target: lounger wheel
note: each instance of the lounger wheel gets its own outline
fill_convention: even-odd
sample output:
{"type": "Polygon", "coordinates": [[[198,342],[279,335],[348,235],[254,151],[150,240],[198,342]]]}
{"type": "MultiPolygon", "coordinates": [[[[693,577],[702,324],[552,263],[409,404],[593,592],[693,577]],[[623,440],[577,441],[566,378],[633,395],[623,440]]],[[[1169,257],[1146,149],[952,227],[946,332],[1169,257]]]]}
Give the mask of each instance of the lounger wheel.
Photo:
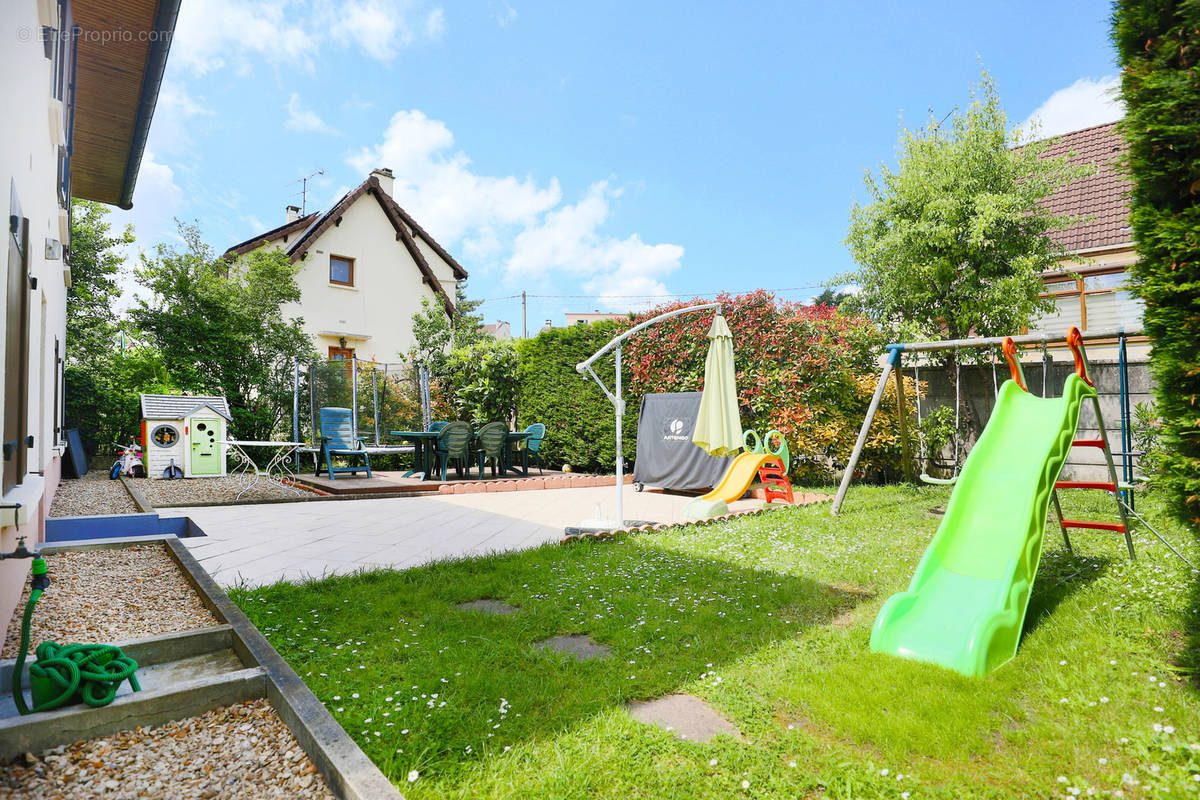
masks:
{"type": "Polygon", "coordinates": [[[644,489],[644,484],[639,482],[635,482],[632,484],[634,492],[642,492],[644,489]]]}

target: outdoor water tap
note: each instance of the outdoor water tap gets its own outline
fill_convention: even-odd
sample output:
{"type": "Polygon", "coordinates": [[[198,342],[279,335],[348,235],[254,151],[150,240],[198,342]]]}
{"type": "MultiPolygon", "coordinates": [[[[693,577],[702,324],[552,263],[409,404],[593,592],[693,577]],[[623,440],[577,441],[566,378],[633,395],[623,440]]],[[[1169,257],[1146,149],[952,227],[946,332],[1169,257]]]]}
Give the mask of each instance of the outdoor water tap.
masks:
{"type": "Polygon", "coordinates": [[[36,552],[27,549],[24,536],[19,536],[17,548],[12,553],[0,553],[0,560],[15,558],[28,558],[33,559],[31,585],[31,589],[44,591],[50,586],[50,580],[47,573],[47,566],[44,559],[36,552]]]}
{"type": "Polygon", "coordinates": [[[20,536],[18,539],[17,549],[10,553],[0,553],[0,560],[12,558],[38,558],[37,553],[31,551],[26,548],[25,541],[26,537],[20,536]]]}

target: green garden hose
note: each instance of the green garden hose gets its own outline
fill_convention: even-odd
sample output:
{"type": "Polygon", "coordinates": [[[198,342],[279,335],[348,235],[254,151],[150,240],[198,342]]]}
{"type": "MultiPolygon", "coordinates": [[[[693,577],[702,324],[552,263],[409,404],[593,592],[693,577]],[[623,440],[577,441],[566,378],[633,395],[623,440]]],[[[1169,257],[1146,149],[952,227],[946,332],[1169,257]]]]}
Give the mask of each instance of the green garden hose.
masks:
{"type": "Polygon", "coordinates": [[[135,692],[141,690],[136,678],[137,663],[115,646],[100,644],[83,644],[61,645],[47,640],[36,648],[37,661],[29,667],[32,708],[26,705],[21,685],[29,644],[33,609],[49,583],[45,561],[40,557],[34,559],[32,567],[32,590],[22,618],[20,647],[12,677],[12,697],[20,715],[54,709],[80,700],[91,707],[100,707],[112,702],[121,683],[127,679],[135,692]]]}

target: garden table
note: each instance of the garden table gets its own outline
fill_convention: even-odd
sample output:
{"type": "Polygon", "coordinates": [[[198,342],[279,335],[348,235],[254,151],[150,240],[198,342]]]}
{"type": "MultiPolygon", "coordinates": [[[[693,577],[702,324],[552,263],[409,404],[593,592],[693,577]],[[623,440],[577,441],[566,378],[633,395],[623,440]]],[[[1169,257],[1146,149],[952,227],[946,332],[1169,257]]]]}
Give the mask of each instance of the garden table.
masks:
{"type": "Polygon", "coordinates": [[[534,434],[526,431],[519,432],[509,432],[507,435],[507,445],[505,449],[506,459],[506,463],[502,471],[502,475],[509,469],[516,473],[526,477],[528,476],[528,470],[519,468],[512,457],[513,454],[512,445],[521,443],[534,434]]]}
{"type": "Polygon", "coordinates": [[[410,431],[396,430],[390,432],[392,436],[413,442],[415,452],[414,465],[403,477],[410,477],[416,473],[421,472],[424,480],[431,480],[433,470],[431,465],[432,459],[436,451],[438,433],[433,431],[410,431]]]}
{"type": "Polygon", "coordinates": [[[229,476],[241,476],[244,484],[234,500],[239,499],[265,477],[266,480],[299,495],[300,491],[294,487],[296,476],[288,463],[296,449],[305,446],[302,442],[249,440],[223,440],[218,443],[227,446],[237,463],[229,476]],[[247,448],[259,448],[268,453],[274,450],[265,467],[260,468],[252,456],[247,452],[247,448]]]}

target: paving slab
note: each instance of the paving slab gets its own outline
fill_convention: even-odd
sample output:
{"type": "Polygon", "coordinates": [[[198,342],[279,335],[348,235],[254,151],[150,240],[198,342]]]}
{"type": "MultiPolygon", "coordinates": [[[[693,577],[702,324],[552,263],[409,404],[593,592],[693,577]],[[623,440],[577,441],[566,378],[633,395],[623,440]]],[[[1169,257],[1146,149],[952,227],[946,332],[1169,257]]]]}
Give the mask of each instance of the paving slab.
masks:
{"type": "Polygon", "coordinates": [[[612,654],[610,648],[595,642],[590,637],[583,635],[563,635],[553,637],[534,644],[535,648],[554,651],[573,655],[579,661],[584,661],[607,657],[612,654]]]}
{"type": "Polygon", "coordinates": [[[458,604],[459,609],[497,615],[509,615],[517,612],[519,608],[499,600],[491,599],[479,599],[458,604]]]}
{"type": "MultiPolygon", "coordinates": [[[[189,516],[207,535],[181,540],[221,586],[269,584],[287,578],[341,574],[379,566],[409,568],[438,560],[530,548],[561,540],[565,527],[578,525],[583,518],[615,515],[615,490],[614,486],[491,493],[240,505],[166,508],[158,510],[162,517],[189,516]]],[[[683,521],[682,510],[690,497],[655,491],[635,492],[627,485],[623,491],[625,517],[670,524],[683,521]]],[[[732,510],[753,505],[754,500],[731,503],[732,510]]]]}
{"type": "Polygon", "coordinates": [[[632,703],[628,708],[630,715],[637,721],[657,726],[669,731],[680,740],[704,743],[722,734],[741,740],[740,731],[733,725],[699,698],[689,694],[674,694],[653,700],[632,703]]]}

